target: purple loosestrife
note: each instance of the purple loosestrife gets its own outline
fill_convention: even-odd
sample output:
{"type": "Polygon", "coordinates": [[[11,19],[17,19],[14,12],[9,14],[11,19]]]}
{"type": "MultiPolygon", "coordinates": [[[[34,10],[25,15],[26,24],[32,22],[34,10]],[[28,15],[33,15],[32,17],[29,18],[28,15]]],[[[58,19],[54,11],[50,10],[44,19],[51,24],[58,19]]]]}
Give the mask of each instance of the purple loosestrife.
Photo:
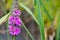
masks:
{"type": "Polygon", "coordinates": [[[21,31],[22,30],[18,27],[22,25],[21,23],[21,19],[19,17],[20,13],[21,14],[20,10],[15,10],[13,11],[12,12],[12,13],[8,20],[9,28],[8,26],[9,30],[9,33],[14,36],[14,35],[18,35],[21,31]]]}
{"type": "Polygon", "coordinates": [[[21,11],[19,10],[15,10],[11,13],[14,15],[19,16],[21,13],[21,11]]]}
{"type": "Polygon", "coordinates": [[[7,22],[11,25],[16,25],[21,26],[21,19],[19,17],[11,16],[9,18],[9,22],[7,22]]]}
{"type": "Polygon", "coordinates": [[[9,25],[9,31],[11,35],[16,35],[20,33],[21,32],[20,28],[16,27],[11,25],[10,27],[9,25]]]}

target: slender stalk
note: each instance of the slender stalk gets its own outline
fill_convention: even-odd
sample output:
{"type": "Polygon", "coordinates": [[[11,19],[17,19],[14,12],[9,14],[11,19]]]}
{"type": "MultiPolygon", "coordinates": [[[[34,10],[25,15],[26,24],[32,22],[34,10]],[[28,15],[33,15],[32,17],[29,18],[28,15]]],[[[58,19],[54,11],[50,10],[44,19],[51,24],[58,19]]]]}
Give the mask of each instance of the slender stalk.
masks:
{"type": "Polygon", "coordinates": [[[33,37],[26,27],[22,21],[21,21],[23,26],[28,34],[31,38],[33,40],[35,39],[33,37]]]}
{"type": "Polygon", "coordinates": [[[7,30],[7,39],[10,40],[10,37],[8,31],[9,30],[8,27],[8,21],[6,22],[7,28],[6,32],[7,30]]]}
{"type": "Polygon", "coordinates": [[[16,40],[16,36],[12,36],[12,40],[16,40]]]}

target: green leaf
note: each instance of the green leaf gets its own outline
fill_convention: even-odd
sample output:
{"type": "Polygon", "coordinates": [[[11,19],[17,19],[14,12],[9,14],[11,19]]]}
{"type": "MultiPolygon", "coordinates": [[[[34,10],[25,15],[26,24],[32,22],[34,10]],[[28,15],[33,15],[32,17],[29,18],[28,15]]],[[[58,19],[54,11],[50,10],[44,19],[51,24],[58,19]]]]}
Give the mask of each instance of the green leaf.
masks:
{"type": "Polygon", "coordinates": [[[25,9],[32,17],[36,22],[38,24],[39,26],[39,24],[32,11],[27,7],[21,3],[18,3],[20,6],[21,7],[25,9]]]}
{"type": "Polygon", "coordinates": [[[41,9],[40,3],[39,0],[36,0],[36,9],[38,13],[38,21],[40,25],[39,26],[40,32],[41,40],[45,40],[44,28],[45,27],[44,24],[43,14],[40,9],[41,9]]]}
{"type": "Polygon", "coordinates": [[[53,18],[52,17],[46,9],[47,8],[43,7],[44,11],[51,22],[53,21],[53,18]]]}
{"type": "MultiPolygon", "coordinates": [[[[18,3],[20,6],[21,7],[25,9],[35,20],[38,24],[39,24],[37,20],[34,16],[31,10],[27,7],[21,3],[18,3]]],[[[28,34],[31,38],[33,40],[35,39],[33,37],[26,27],[22,21],[22,24],[28,34]]]]}
{"type": "Polygon", "coordinates": [[[36,0],[34,0],[34,7],[36,4],[36,0]]]}
{"type": "Polygon", "coordinates": [[[22,21],[21,22],[27,33],[31,38],[33,40],[35,39],[33,37],[26,27],[22,21]]]}
{"type": "MultiPolygon", "coordinates": [[[[51,15],[51,10],[50,5],[46,2],[44,5],[42,0],[38,1],[40,2],[40,4],[44,10],[44,11],[48,18],[51,22],[53,21],[53,17],[51,15]]],[[[47,1],[48,0],[46,0],[46,1],[47,1]]]]}
{"type": "Polygon", "coordinates": [[[6,21],[7,21],[8,17],[9,16],[11,12],[10,12],[1,18],[0,19],[0,25],[6,21]]]}
{"type": "Polygon", "coordinates": [[[58,13],[57,17],[58,15],[58,21],[57,21],[58,23],[57,28],[58,26],[56,33],[56,40],[59,40],[60,36],[60,13],[58,13]]]}

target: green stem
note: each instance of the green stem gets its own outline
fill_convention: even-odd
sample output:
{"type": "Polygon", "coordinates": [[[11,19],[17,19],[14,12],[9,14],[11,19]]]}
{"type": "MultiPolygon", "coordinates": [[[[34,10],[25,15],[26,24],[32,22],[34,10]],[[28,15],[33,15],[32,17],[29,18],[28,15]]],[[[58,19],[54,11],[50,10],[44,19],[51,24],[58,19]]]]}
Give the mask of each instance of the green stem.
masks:
{"type": "Polygon", "coordinates": [[[8,20],[6,23],[7,28],[6,32],[7,30],[7,39],[10,40],[9,34],[8,31],[9,30],[8,27],[8,20]]]}
{"type": "Polygon", "coordinates": [[[22,21],[21,21],[23,26],[28,34],[31,38],[33,40],[35,39],[33,37],[26,27],[22,21]]]}
{"type": "Polygon", "coordinates": [[[12,36],[12,40],[16,40],[16,36],[12,36]]]}

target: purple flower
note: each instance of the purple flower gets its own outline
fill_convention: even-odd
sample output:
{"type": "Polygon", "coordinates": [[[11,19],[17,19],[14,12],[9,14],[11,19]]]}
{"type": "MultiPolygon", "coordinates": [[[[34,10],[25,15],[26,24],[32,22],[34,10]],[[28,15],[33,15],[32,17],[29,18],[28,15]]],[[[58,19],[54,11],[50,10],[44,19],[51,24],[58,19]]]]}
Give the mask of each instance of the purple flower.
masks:
{"type": "Polygon", "coordinates": [[[18,15],[18,17],[21,13],[21,11],[19,10],[15,10],[11,13],[14,15],[18,15]]]}
{"type": "Polygon", "coordinates": [[[9,22],[8,23],[12,25],[12,24],[15,25],[13,24],[20,26],[21,26],[21,19],[19,17],[11,16],[9,18],[9,22]]]}
{"type": "Polygon", "coordinates": [[[21,26],[21,19],[18,17],[16,17],[15,20],[16,21],[15,24],[21,26]]]}
{"type": "Polygon", "coordinates": [[[20,13],[21,14],[20,10],[14,10],[13,12],[12,10],[12,15],[10,16],[8,20],[9,28],[9,32],[11,35],[15,35],[19,34],[21,30],[20,30],[18,26],[21,26],[21,19],[19,17],[20,13]]]}
{"type": "Polygon", "coordinates": [[[8,20],[8,24],[13,24],[15,17],[14,16],[10,16],[8,20]]]}
{"type": "Polygon", "coordinates": [[[12,35],[18,35],[21,31],[18,27],[12,26],[7,27],[9,28],[9,33],[12,35]]]}

